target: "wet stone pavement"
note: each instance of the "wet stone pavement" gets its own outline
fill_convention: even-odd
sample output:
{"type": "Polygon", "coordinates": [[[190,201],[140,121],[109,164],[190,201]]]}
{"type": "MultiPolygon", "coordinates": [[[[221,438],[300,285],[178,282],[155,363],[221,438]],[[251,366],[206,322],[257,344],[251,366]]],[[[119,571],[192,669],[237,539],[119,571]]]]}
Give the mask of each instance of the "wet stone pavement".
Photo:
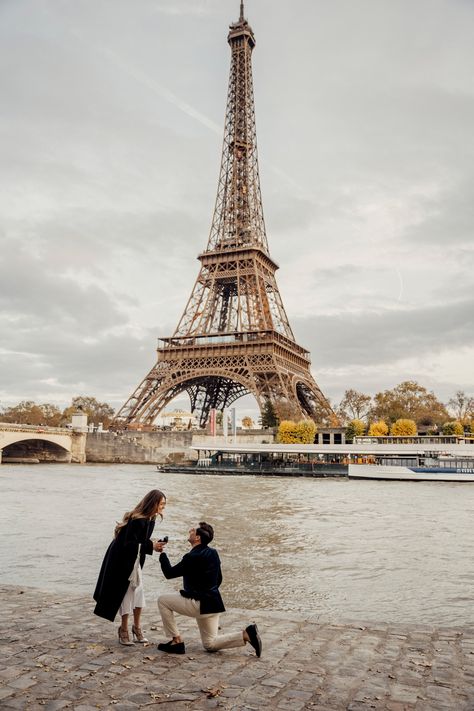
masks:
{"type": "Polygon", "coordinates": [[[155,644],[163,639],[156,609],[150,602],[144,613],[143,626],[153,644],[122,647],[116,642],[117,626],[93,616],[91,600],[82,596],[61,596],[32,589],[2,585],[0,589],[2,612],[0,624],[0,710],[32,709],[90,711],[107,708],[123,711],[152,707],[163,709],[216,709],[240,710],[278,709],[285,711],[308,709],[315,711],[378,709],[391,711],[416,710],[451,711],[474,710],[474,628],[446,628],[393,624],[323,624],[294,614],[232,610],[221,616],[222,633],[241,627],[254,619],[258,622],[264,645],[262,659],[257,659],[250,646],[209,654],[202,649],[194,619],[179,618],[181,632],[186,641],[186,655],[168,656],[157,651],[155,644]]]}

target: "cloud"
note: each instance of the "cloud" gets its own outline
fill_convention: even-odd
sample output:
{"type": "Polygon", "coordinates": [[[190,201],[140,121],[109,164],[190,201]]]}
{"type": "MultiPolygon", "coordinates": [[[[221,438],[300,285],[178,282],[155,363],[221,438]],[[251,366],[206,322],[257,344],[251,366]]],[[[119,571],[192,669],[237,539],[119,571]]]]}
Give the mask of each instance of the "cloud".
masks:
{"type": "Polygon", "coordinates": [[[68,325],[91,333],[99,328],[106,329],[123,324],[125,320],[111,296],[99,287],[77,283],[73,277],[68,277],[57,273],[48,264],[11,242],[3,245],[2,253],[0,257],[0,304],[4,314],[9,313],[10,318],[18,319],[20,323],[29,320],[35,328],[54,323],[58,329],[68,325]]]}
{"type": "Polygon", "coordinates": [[[210,14],[213,3],[212,0],[180,0],[179,5],[174,2],[165,2],[162,0],[154,8],[155,12],[162,13],[168,15],[206,15],[210,14]]]}
{"type": "Polygon", "coordinates": [[[440,245],[448,252],[454,249],[458,256],[460,247],[464,246],[472,252],[474,248],[474,173],[467,173],[462,183],[456,183],[436,196],[426,201],[426,218],[405,232],[405,238],[412,242],[422,242],[424,247],[427,243],[433,245],[440,245]]]}
{"type": "Polygon", "coordinates": [[[294,323],[295,331],[313,354],[313,361],[323,368],[336,367],[344,365],[367,367],[393,363],[399,360],[416,357],[421,361],[429,359],[443,352],[467,345],[474,346],[474,302],[472,298],[457,302],[451,302],[442,306],[392,310],[375,310],[371,312],[343,312],[326,316],[321,314],[312,318],[296,319],[294,323]]]}

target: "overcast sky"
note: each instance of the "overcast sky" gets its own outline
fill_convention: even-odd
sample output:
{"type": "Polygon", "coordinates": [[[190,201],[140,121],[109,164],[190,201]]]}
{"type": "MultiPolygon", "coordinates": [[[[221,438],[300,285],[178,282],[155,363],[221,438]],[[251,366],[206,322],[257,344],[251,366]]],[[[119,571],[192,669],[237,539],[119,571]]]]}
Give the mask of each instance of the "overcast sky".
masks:
{"type": "MultiPolygon", "coordinates": [[[[155,362],[156,337],[172,335],[200,268],[196,258],[207,242],[217,186],[229,67],[228,24],[239,17],[239,0],[0,0],[0,407],[25,399],[67,405],[74,395],[91,395],[119,407],[155,362]]],[[[348,387],[371,394],[414,378],[446,402],[459,388],[473,395],[474,151],[474,2],[466,0],[246,0],[245,13],[258,39],[253,61],[261,181],[270,252],[280,266],[276,277],[297,342],[311,350],[313,374],[325,394],[336,404],[348,387]]]]}

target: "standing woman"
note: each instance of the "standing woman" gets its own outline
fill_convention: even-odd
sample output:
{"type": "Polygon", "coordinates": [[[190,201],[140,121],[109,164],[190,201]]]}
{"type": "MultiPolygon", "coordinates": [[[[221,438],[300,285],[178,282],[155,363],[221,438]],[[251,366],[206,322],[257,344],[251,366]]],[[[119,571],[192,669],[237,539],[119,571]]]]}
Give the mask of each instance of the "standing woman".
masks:
{"type": "Polygon", "coordinates": [[[145,600],[142,582],[134,589],[129,581],[140,549],[140,565],[142,569],[147,555],[152,555],[153,550],[162,550],[162,544],[152,541],[150,537],[154,529],[156,516],[161,516],[166,504],[166,497],[160,490],[152,490],[146,494],[133,510],[124,514],[122,521],[115,526],[114,539],[109,546],[104,558],[93,597],[97,604],[94,610],[95,614],[113,622],[118,612],[121,616],[121,625],[118,629],[119,643],[127,646],[134,645],[129,636],[128,625],[129,616],[133,613],[132,635],[135,642],[147,643],[140,626],[141,609],[145,606],[145,600]]]}

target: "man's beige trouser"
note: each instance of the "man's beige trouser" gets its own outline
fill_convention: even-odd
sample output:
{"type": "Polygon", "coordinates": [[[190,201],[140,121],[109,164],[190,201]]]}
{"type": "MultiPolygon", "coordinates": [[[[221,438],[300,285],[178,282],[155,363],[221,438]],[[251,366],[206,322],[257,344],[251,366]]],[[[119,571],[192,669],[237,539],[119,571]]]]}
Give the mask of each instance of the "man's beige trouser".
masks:
{"type": "Polygon", "coordinates": [[[174,613],[196,618],[203,646],[207,651],[216,651],[221,649],[237,647],[245,645],[242,631],[218,636],[219,613],[214,613],[201,615],[199,601],[183,597],[179,592],[160,595],[158,599],[158,606],[161,616],[165,634],[169,638],[180,636],[175,620],[174,613]]]}

